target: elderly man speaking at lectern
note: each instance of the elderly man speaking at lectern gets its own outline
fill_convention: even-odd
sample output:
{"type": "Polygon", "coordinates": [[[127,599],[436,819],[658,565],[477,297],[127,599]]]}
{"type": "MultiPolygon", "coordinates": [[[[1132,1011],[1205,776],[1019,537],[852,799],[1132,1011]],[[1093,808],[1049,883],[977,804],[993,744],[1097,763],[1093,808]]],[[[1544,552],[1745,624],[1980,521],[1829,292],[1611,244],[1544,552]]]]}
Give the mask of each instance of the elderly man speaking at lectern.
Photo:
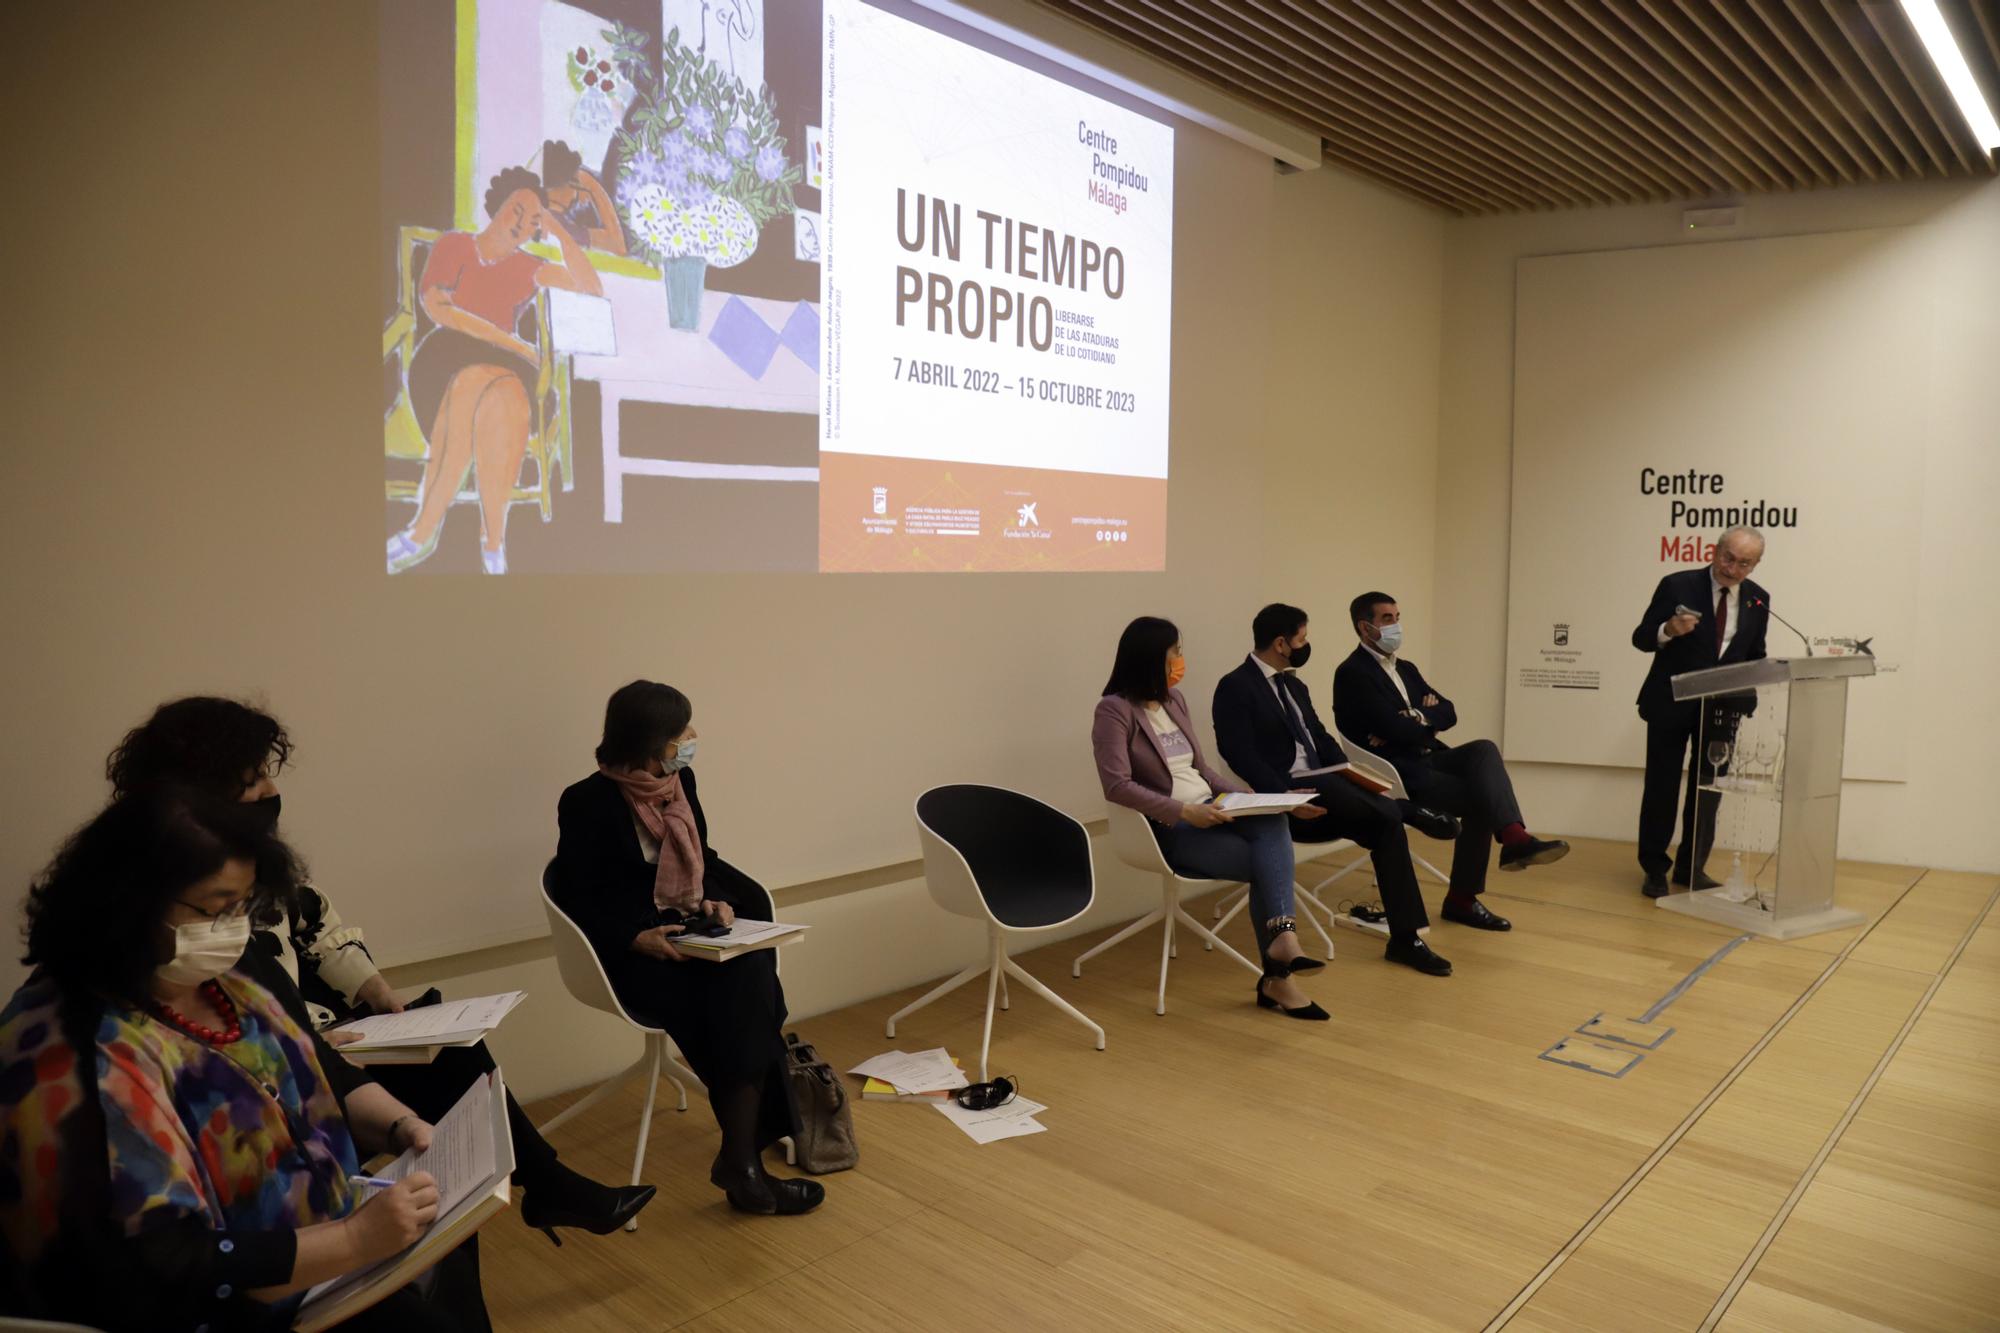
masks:
{"type": "Polygon", "coordinates": [[[1697,843],[1703,859],[1712,847],[1717,802],[1715,793],[1698,791],[1714,775],[1705,755],[1697,753],[1681,810],[1681,842],[1671,861],[1666,850],[1675,828],[1675,806],[1689,746],[1698,740],[1701,703],[1673,699],[1670,678],[1682,673],[1765,658],[1769,593],[1748,578],[1764,555],[1765,539],[1754,529],[1735,526],[1720,536],[1708,567],[1668,575],[1661,580],[1633,637],[1634,648],[1655,655],[1637,699],[1639,715],[1647,722],[1647,745],[1637,856],[1644,872],[1642,892],[1653,899],[1668,893],[1668,868],[1676,885],[1700,889],[1716,886],[1694,859],[1697,843]]]}

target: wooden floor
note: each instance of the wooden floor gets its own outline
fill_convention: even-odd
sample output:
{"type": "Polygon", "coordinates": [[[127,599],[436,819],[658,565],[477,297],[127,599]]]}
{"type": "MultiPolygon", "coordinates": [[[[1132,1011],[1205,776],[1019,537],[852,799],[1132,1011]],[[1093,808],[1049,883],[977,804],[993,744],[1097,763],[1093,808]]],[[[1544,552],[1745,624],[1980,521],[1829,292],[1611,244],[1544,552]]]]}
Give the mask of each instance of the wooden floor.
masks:
{"type": "MultiPolygon", "coordinates": [[[[485,1289],[501,1330],[1066,1329],[1968,1330],[2000,1327],[2000,919],[2000,877],[1843,863],[1839,901],[1868,913],[1868,927],[1782,944],[1754,940],[1733,949],[1654,1022],[1674,1033],[1621,1078],[1604,1077],[1537,1058],[1596,1014],[1636,1019],[1733,937],[1725,929],[1657,910],[1638,894],[1630,844],[1581,841],[1561,865],[1495,878],[1488,901],[1516,923],[1505,936],[1440,923],[1430,939],[1458,968],[1443,981],[1384,963],[1374,937],[1338,931],[1339,960],[1306,984],[1335,1021],[1304,1024],[1254,1009],[1250,974],[1190,945],[1174,963],[1166,1017],[1151,1012],[1159,939],[1132,940],[1070,979],[1069,960],[1100,935],[1023,956],[1022,963],[1107,1028],[1108,1050],[1020,986],[996,1025],[993,1072],[1018,1074],[1050,1132],[979,1147],[928,1107],[857,1103],[861,1167],[826,1179],[828,1204],[804,1219],[735,1217],[704,1178],[719,1137],[703,1102],[657,1116],[644,1177],[662,1190],[635,1235],[571,1236],[562,1250],[504,1217],[482,1233],[485,1289]]],[[[915,991],[808,1021],[802,1029],[841,1067],[887,1048],[944,1045],[976,1061],[983,987],[968,986],[882,1038],[882,1020],[915,991]]],[[[628,1172],[638,1112],[636,1091],[567,1126],[556,1138],[567,1162],[604,1180],[628,1172]]]]}

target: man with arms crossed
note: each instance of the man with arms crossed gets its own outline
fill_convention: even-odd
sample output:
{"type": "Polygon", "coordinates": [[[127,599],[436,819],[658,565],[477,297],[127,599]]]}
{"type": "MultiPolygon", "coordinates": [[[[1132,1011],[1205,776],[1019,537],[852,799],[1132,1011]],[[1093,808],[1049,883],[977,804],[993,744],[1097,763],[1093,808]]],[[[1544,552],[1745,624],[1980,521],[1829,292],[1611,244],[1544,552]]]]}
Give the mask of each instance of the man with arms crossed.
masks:
{"type": "Polygon", "coordinates": [[[1456,821],[1419,807],[1406,812],[1392,799],[1357,787],[1339,774],[1314,771],[1346,763],[1344,754],[1318,718],[1304,683],[1294,673],[1310,656],[1308,615],[1300,608],[1275,603],[1262,609],[1253,620],[1254,652],[1218,682],[1213,699],[1213,721],[1218,748],[1231,769],[1253,789],[1261,792],[1314,791],[1322,816],[1289,815],[1294,842],[1321,842],[1346,837],[1370,852],[1390,932],[1386,957],[1430,975],[1450,975],[1451,965],[1417,934],[1429,921],[1409,851],[1404,821],[1446,839],[1457,834],[1456,821]]]}
{"type": "MultiPolygon", "coordinates": [[[[1669,681],[1680,673],[1765,658],[1769,594],[1747,578],[1764,555],[1764,537],[1754,529],[1736,526],[1718,539],[1709,567],[1682,571],[1662,578],[1632,639],[1635,648],[1654,655],[1636,702],[1647,727],[1646,765],[1639,823],[1638,858],[1644,873],[1642,892],[1653,899],[1667,894],[1669,867],[1675,885],[1703,889],[1717,886],[1693,858],[1697,847],[1704,861],[1713,844],[1717,794],[1699,790],[1715,776],[1705,754],[1698,754],[1681,813],[1681,842],[1671,861],[1666,851],[1675,829],[1675,808],[1689,745],[1697,739],[1702,709],[1697,701],[1675,702],[1669,681]]],[[[1733,728],[1735,713],[1727,703],[1710,706],[1724,728],[1733,728]]]]}
{"type": "Polygon", "coordinates": [[[1500,843],[1499,867],[1508,872],[1553,862],[1569,853],[1567,842],[1534,838],[1527,830],[1497,745],[1485,738],[1449,747],[1437,735],[1457,724],[1454,705],[1431,687],[1414,664],[1399,658],[1402,637],[1399,606],[1387,593],[1368,592],[1351,602],[1350,617],[1361,643],[1337,668],[1334,679],[1335,721],[1343,736],[1391,762],[1413,801],[1458,816],[1462,822],[1451,867],[1449,892],[1442,908],[1444,919],[1500,931],[1510,925],[1480,903],[1489,861],[1488,839],[1500,843]]]}

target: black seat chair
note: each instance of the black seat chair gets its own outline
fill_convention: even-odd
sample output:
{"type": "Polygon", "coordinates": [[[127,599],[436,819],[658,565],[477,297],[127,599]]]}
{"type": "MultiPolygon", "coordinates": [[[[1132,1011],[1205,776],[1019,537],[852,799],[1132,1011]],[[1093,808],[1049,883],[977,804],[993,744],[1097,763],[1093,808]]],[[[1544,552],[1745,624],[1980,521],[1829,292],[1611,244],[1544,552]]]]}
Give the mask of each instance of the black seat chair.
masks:
{"type": "Polygon", "coordinates": [[[1093,1032],[1099,1051],[1105,1047],[1104,1030],[1010,959],[1007,950],[1007,936],[1056,929],[1083,914],[1094,902],[1094,871],[1088,835],[1081,823],[1041,801],[1013,790],[974,784],[955,784],[930,789],[917,798],[915,810],[930,895],[943,910],[988,923],[988,958],[951,977],[890,1017],[885,1034],[893,1039],[898,1021],[984,973],[989,982],[980,1060],[980,1080],[988,1079],[988,1059],[995,1006],[1007,1008],[1006,979],[1009,975],[1093,1032]]]}

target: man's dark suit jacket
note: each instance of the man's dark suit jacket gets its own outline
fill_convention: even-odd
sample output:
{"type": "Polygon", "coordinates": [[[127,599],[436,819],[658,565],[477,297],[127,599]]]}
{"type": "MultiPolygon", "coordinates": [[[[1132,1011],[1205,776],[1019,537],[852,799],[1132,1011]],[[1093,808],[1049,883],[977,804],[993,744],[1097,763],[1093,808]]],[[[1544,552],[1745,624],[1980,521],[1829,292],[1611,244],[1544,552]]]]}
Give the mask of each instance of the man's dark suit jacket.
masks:
{"type": "Polygon", "coordinates": [[[1636,700],[1641,717],[1649,721],[1664,720],[1679,707],[1692,708],[1694,704],[1677,705],[1672,695],[1670,678],[1685,672],[1765,658],[1769,615],[1767,590],[1746,579],[1739,587],[1737,629],[1725,653],[1718,657],[1715,648],[1715,607],[1708,566],[1670,574],[1660,580],[1650,604],[1632,636],[1633,647],[1654,657],[1636,700]],[[1702,612],[1701,620],[1692,632],[1659,645],[1658,632],[1682,604],[1702,612]]]}
{"type": "MultiPolygon", "coordinates": [[[[1253,791],[1283,793],[1301,784],[1290,777],[1297,742],[1272,686],[1256,660],[1249,658],[1219,680],[1213,696],[1212,715],[1218,748],[1225,762],[1253,791]]],[[[1337,741],[1326,730],[1310,700],[1308,687],[1293,674],[1280,673],[1275,679],[1300,709],[1306,731],[1318,752],[1319,767],[1342,763],[1346,758],[1337,741]]]]}
{"type": "Polygon", "coordinates": [[[1436,735],[1456,725],[1456,711],[1450,700],[1431,687],[1414,664],[1399,656],[1394,666],[1410,697],[1407,703],[1384,672],[1378,655],[1364,644],[1359,644],[1336,670],[1334,678],[1334,708],[1337,727],[1346,738],[1385,758],[1399,768],[1419,761],[1430,751],[1447,748],[1436,735]],[[1427,724],[1401,714],[1412,707],[1424,712],[1427,724]],[[1428,694],[1437,696],[1439,703],[1427,706],[1421,702],[1428,694]],[[1377,737],[1381,744],[1371,744],[1369,736],[1377,737]]]}

